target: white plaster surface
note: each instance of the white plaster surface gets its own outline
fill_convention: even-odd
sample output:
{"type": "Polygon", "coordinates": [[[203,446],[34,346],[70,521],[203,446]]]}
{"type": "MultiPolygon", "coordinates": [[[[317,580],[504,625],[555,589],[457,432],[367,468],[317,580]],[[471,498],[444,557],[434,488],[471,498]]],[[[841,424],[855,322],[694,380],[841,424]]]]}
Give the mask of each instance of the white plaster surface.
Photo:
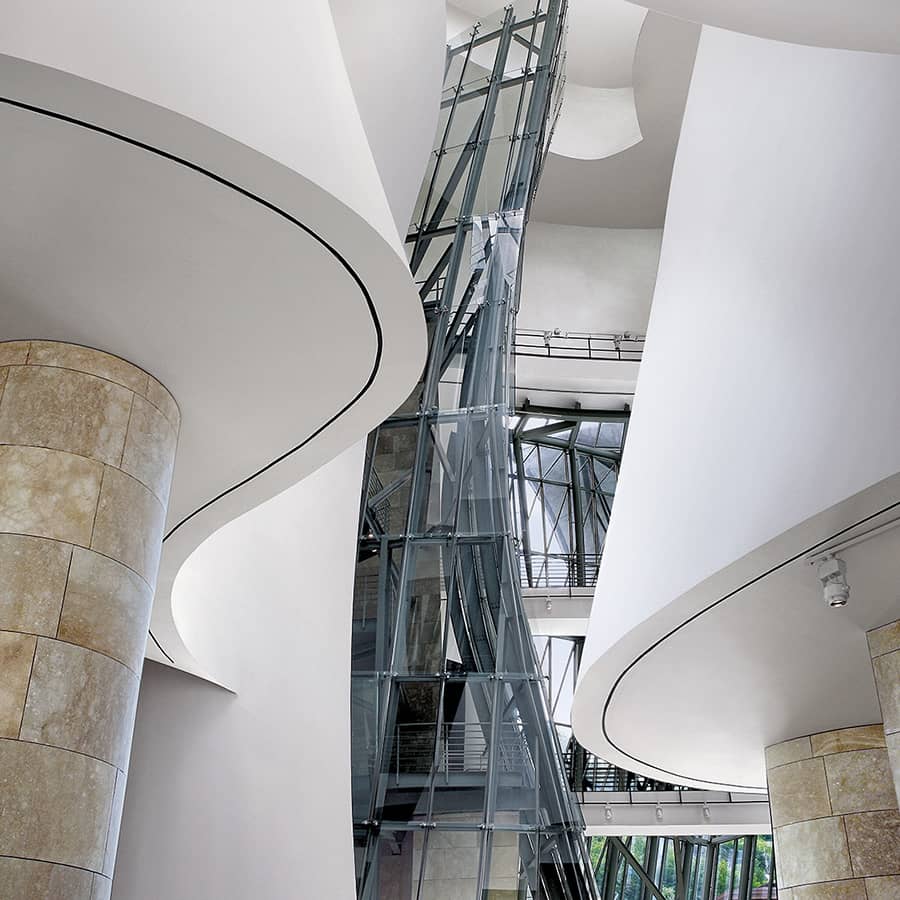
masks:
{"type": "Polygon", "coordinates": [[[695,611],[799,552],[802,560],[778,579],[762,580],[653,650],[621,683],[605,722],[640,771],[665,770],[718,784],[762,786],[762,747],[793,735],[867,723],[877,713],[870,667],[866,665],[864,630],[888,619],[895,603],[893,542],[870,543],[856,550],[855,600],[844,612],[826,609],[814,572],[802,562],[803,550],[898,498],[895,475],[900,469],[900,363],[895,346],[900,314],[896,301],[897,259],[894,237],[900,228],[900,170],[896,167],[900,58],[796,46],[709,28],[703,32],[676,163],[656,290],[611,530],[607,540],[573,716],[579,739],[602,756],[629,764],[602,732],[603,707],[612,685],[627,665],[695,611]]]}
{"type": "Polygon", "coordinates": [[[351,603],[363,445],[357,445],[290,489],[221,529],[192,556],[182,571],[177,588],[185,594],[179,617],[189,642],[225,674],[238,693],[233,694],[175,670],[148,663],[143,677],[113,895],[116,900],[245,900],[249,897],[317,897],[352,900],[354,891],[351,837],[349,711],[351,603]]]}

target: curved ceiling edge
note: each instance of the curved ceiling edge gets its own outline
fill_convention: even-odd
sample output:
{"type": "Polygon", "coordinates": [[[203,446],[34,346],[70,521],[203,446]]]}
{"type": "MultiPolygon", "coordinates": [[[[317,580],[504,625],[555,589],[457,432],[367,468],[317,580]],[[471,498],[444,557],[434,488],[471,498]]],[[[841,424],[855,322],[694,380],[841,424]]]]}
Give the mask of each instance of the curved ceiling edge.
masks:
{"type": "MultiPolygon", "coordinates": [[[[311,227],[270,201],[226,178],[198,164],[175,154],[113,130],[57,111],[44,108],[5,96],[0,96],[0,103],[88,130],[155,155],[192,171],[262,206],[299,228],[332,255],[356,284],[365,302],[375,337],[375,353],[368,377],[353,397],[328,419],[316,428],[301,441],[200,505],[170,528],[163,538],[163,543],[195,517],[225,497],[235,492],[302,449],[343,416],[361,400],[372,386],[380,370],[383,356],[384,338],[382,324],[370,293],[360,276],[343,254],[311,227]]],[[[178,664],[151,630],[149,636],[157,648],[174,665],[178,664]]]]}
{"type": "MultiPolygon", "coordinates": [[[[638,764],[672,777],[676,783],[681,780],[695,784],[702,784],[712,788],[719,788],[723,783],[709,781],[659,767],[626,751],[611,737],[607,728],[607,714],[617,689],[631,670],[669,638],[711,610],[789,565],[817,551],[825,545],[863,525],[893,510],[900,508],[900,501],[895,501],[837,530],[751,578],[692,615],[657,639],[629,663],[617,677],[608,692],[601,715],[601,728],[603,736],[610,746],[624,757],[638,764]]],[[[766,792],[766,786],[729,784],[727,788],[742,792],[766,792]]]]}

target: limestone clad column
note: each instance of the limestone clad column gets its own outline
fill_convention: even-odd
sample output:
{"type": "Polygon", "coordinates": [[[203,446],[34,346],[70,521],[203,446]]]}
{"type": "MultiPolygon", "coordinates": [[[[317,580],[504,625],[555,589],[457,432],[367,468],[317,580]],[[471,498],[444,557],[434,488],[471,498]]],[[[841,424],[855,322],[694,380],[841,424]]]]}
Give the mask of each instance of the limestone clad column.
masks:
{"type": "Polygon", "coordinates": [[[105,900],[109,898],[139,683],[179,425],[178,409],[170,393],[151,376],[126,361],[96,350],[53,341],[0,342],[0,896],[5,900],[105,900]]]}
{"type": "Polygon", "coordinates": [[[779,900],[896,900],[900,895],[900,815],[893,787],[882,724],[877,724],[805,736],[766,748],[767,777],[778,873],[779,900]]]}
{"type": "Polygon", "coordinates": [[[900,619],[891,623],[871,631],[867,634],[884,725],[887,747],[892,769],[894,783],[897,796],[900,801],[900,619]]]}

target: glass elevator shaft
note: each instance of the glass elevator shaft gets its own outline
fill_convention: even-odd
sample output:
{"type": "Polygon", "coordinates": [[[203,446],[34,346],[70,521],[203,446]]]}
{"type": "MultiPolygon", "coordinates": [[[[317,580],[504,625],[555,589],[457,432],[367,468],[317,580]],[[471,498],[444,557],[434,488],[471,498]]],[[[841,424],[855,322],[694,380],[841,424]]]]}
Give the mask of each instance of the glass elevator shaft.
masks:
{"type": "Polygon", "coordinates": [[[438,137],[407,240],[411,270],[419,283],[429,332],[428,360],[422,379],[406,403],[369,437],[353,615],[352,740],[353,808],[358,898],[364,900],[587,900],[596,896],[579,810],[569,790],[521,598],[510,495],[510,429],[513,406],[512,349],[525,228],[559,94],[566,0],[511,5],[449,45],[438,137]]]}

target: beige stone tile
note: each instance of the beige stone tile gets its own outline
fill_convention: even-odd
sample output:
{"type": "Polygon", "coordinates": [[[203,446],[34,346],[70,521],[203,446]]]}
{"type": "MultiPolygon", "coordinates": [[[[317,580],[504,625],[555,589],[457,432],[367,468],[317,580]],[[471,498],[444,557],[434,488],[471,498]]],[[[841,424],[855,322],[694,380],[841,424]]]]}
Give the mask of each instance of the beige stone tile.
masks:
{"type": "Polygon", "coordinates": [[[467,847],[479,847],[481,834],[477,831],[453,831],[437,829],[429,833],[429,849],[437,849],[454,847],[458,848],[467,847]]]}
{"type": "Polygon", "coordinates": [[[894,808],[897,804],[888,757],[887,749],[873,749],[834,754],[824,757],[832,810],[836,814],[841,814],[894,808]]]}
{"type": "Polygon", "coordinates": [[[127,777],[125,772],[117,771],[116,782],[110,819],[109,831],[102,870],[104,874],[111,878],[114,872],[122,817],[124,808],[124,802],[127,777]]]}
{"type": "Polygon", "coordinates": [[[870,812],[847,815],[844,819],[854,875],[860,877],[900,874],[900,814],[896,809],[888,811],[870,812]]]}
{"type": "Polygon", "coordinates": [[[93,877],[92,873],[84,870],[35,860],[0,857],[0,896],[6,900],[92,900],[91,896],[93,877]]]}
{"type": "Polygon", "coordinates": [[[876,657],[895,650],[900,650],[900,619],[867,632],[867,637],[871,656],[876,657]]]}
{"type": "Polygon", "coordinates": [[[72,551],[71,545],[52,540],[16,534],[0,534],[0,629],[52,636],[56,634],[66,581],[66,576],[72,551]]]}
{"type": "Polygon", "coordinates": [[[869,725],[844,729],[817,734],[811,737],[813,756],[820,756],[828,754],[885,747],[884,730],[880,723],[869,725]]]}
{"type": "Polygon", "coordinates": [[[500,846],[494,845],[491,850],[490,871],[490,887],[503,887],[502,881],[509,878],[516,879],[519,868],[519,851],[518,846],[500,846]]]}
{"type": "Polygon", "coordinates": [[[2,399],[4,390],[8,377],[9,367],[4,367],[0,366],[0,405],[2,405],[2,399]]]}
{"type": "Polygon", "coordinates": [[[831,815],[832,810],[830,805],[824,764],[822,758],[813,758],[769,769],[767,773],[772,821],[775,827],[831,815]]]}
{"type": "Polygon", "coordinates": [[[70,344],[44,341],[32,341],[28,360],[29,365],[56,366],[90,374],[112,381],[146,397],[149,376],[143,370],[120,358],[99,350],[70,344]]]}
{"type": "Polygon", "coordinates": [[[98,871],[103,862],[110,809],[115,781],[115,768],[86,756],[59,749],[20,741],[0,740],[0,856],[22,856],[98,871]]]}
{"type": "Polygon", "coordinates": [[[143,485],[135,479],[113,468],[106,467],[91,544],[92,549],[116,559],[134,570],[150,584],[154,584],[158,567],[164,523],[164,510],[158,499],[143,485]]]}
{"type": "Polygon", "coordinates": [[[4,631],[0,631],[0,737],[17,738],[24,708],[35,650],[36,640],[34,636],[4,631]]]}
{"type": "Polygon", "coordinates": [[[82,548],[75,548],[66,588],[58,635],[60,639],[101,652],[116,659],[136,672],[140,672],[145,651],[152,601],[152,593],[147,583],[129,568],[109,558],[82,548]]]}
{"type": "Polygon", "coordinates": [[[889,757],[895,789],[898,800],[900,802],[900,731],[887,736],[888,750],[889,757]]]}
{"type": "MultiPolygon", "coordinates": [[[[867,900],[865,879],[854,879],[845,881],[808,885],[791,888],[791,900],[867,900]]],[[[779,892],[779,900],[783,900],[783,892],[779,892]]]]}
{"type": "Polygon", "coordinates": [[[139,681],[133,672],[108,657],[64,642],[39,638],[20,734],[21,740],[38,742],[87,754],[124,769],[127,765],[138,693],[139,681]]]}
{"type": "Polygon", "coordinates": [[[94,875],[93,889],[90,896],[91,900],[110,900],[111,896],[112,880],[101,875],[94,875]]]}
{"type": "Polygon", "coordinates": [[[772,768],[812,757],[812,751],[809,737],[801,737],[767,747],[765,751],[766,767],[772,768]]]}
{"type": "Polygon", "coordinates": [[[433,880],[425,880],[422,885],[421,900],[473,900],[477,895],[478,885],[477,878],[459,878],[461,879],[433,880]]]}
{"type": "Polygon", "coordinates": [[[900,874],[896,875],[865,879],[868,900],[900,900],[900,874]]]}
{"type": "Polygon", "coordinates": [[[41,536],[83,545],[89,545],[103,468],[102,464],[82,457],[59,451],[28,447],[0,446],[0,531],[41,536]]]}
{"type": "Polygon", "coordinates": [[[785,888],[779,887],[778,892],[778,900],[794,900],[794,893],[793,889],[789,888],[785,888]]]}
{"type": "Polygon", "coordinates": [[[163,504],[167,503],[174,463],[177,438],[175,429],[158,409],[145,399],[135,396],[121,467],[123,471],[131,475],[150,489],[163,504]]]}
{"type": "Polygon", "coordinates": [[[23,366],[11,369],[0,406],[0,443],[43,447],[75,453],[109,464],[118,465],[124,447],[133,393],[124,387],[94,376],[59,368],[23,366]]]}
{"type": "Polygon", "coordinates": [[[441,850],[427,851],[426,856],[424,875],[425,879],[434,880],[463,879],[477,877],[478,873],[480,855],[478,848],[446,848],[441,850]]]}
{"type": "Polygon", "coordinates": [[[27,361],[31,342],[27,341],[8,341],[6,342],[0,342],[0,365],[6,366],[11,365],[24,365],[27,361]]]}
{"type": "Polygon", "coordinates": [[[146,397],[161,412],[177,431],[180,426],[181,417],[179,408],[172,394],[159,382],[150,375],[146,397]]]}
{"type": "Polygon", "coordinates": [[[787,887],[852,878],[854,874],[851,865],[844,828],[840,817],[831,817],[784,826],[778,830],[778,875],[779,883],[787,887]]]}
{"type": "Polygon", "coordinates": [[[884,730],[887,735],[900,731],[900,651],[893,651],[873,659],[873,664],[879,699],[884,720],[884,730]]]}

